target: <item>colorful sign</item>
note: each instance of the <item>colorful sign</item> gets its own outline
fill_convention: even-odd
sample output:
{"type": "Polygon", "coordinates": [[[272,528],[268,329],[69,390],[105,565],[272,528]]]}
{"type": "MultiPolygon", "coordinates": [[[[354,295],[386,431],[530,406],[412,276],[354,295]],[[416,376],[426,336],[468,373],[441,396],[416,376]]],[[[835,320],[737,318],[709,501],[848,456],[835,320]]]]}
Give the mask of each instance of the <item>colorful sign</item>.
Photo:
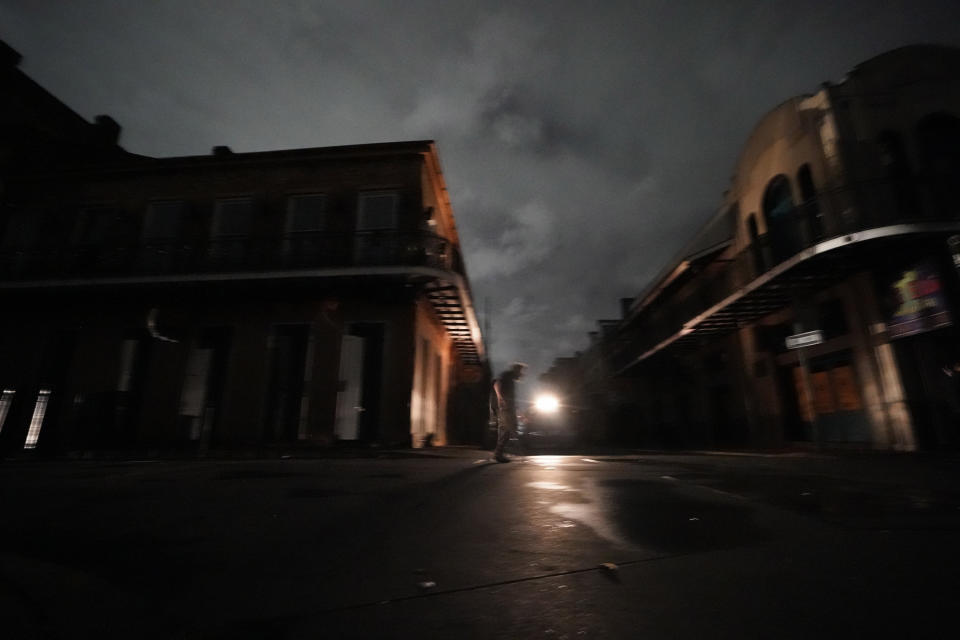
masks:
{"type": "Polygon", "coordinates": [[[952,319],[948,309],[942,283],[936,268],[929,261],[922,261],[910,268],[899,273],[890,286],[890,305],[887,326],[890,338],[907,336],[952,324],[952,319]]]}

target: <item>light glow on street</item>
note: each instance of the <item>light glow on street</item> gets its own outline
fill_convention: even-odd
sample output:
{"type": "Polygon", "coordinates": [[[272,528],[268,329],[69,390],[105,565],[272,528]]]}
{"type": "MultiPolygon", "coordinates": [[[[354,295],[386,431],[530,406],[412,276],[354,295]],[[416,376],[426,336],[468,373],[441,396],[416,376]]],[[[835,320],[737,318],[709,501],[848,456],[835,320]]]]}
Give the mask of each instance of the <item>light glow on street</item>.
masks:
{"type": "Polygon", "coordinates": [[[554,455],[539,455],[531,458],[533,462],[547,469],[552,469],[559,465],[562,465],[564,461],[564,456],[554,455]]]}

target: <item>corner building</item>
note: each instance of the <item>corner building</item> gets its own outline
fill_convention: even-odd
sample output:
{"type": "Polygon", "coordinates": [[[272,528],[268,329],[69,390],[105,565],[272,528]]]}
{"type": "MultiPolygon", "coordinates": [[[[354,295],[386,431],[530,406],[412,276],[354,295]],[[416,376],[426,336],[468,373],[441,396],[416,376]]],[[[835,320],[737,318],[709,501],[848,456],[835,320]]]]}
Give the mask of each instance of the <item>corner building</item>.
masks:
{"type": "Polygon", "coordinates": [[[619,395],[617,432],[641,442],[682,446],[776,447],[801,445],[903,450],[958,448],[960,444],[960,278],[960,205],[952,193],[960,182],[960,49],[919,44],[887,52],[856,67],[841,82],[824,84],[815,94],[789,99],[762,117],[745,143],[721,208],[688,245],[629,306],[615,333],[603,344],[611,377],[632,381],[630,392],[619,395]]]}
{"type": "Polygon", "coordinates": [[[485,356],[453,216],[434,142],[421,141],[248,153],[217,147],[211,155],[156,159],[128,153],[117,145],[119,126],[106,116],[88,124],[19,71],[15,51],[3,49],[0,220],[0,449],[5,456],[29,450],[52,453],[110,449],[156,452],[228,449],[269,450],[352,442],[373,445],[419,445],[476,441],[483,427],[485,356]]]}

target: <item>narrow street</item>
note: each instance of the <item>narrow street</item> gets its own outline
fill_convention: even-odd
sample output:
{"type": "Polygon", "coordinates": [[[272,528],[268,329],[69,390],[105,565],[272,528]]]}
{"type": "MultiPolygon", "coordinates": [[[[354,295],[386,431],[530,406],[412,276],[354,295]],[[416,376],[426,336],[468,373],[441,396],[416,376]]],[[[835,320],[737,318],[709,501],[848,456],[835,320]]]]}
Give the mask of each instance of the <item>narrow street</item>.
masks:
{"type": "Polygon", "coordinates": [[[943,637],[952,619],[954,586],[960,560],[955,538],[960,524],[960,468],[953,459],[902,456],[542,455],[496,465],[483,450],[454,449],[354,459],[295,459],[263,461],[7,462],[0,464],[0,495],[5,512],[0,528],[0,606],[9,638],[144,637],[167,638],[480,637],[805,638],[903,634],[913,637],[943,637]]]}

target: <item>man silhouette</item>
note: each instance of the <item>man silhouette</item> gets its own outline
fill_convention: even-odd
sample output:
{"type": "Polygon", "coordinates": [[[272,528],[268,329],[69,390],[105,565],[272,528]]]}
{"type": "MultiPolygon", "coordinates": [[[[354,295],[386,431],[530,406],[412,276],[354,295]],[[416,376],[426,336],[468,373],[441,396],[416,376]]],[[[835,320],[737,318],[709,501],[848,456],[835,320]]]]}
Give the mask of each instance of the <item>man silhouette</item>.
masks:
{"type": "Polygon", "coordinates": [[[516,432],[517,424],[517,417],[515,387],[516,383],[523,375],[526,365],[516,361],[494,381],[493,388],[497,398],[498,412],[498,438],[494,453],[495,460],[502,463],[510,461],[503,452],[512,434],[516,432]]]}

